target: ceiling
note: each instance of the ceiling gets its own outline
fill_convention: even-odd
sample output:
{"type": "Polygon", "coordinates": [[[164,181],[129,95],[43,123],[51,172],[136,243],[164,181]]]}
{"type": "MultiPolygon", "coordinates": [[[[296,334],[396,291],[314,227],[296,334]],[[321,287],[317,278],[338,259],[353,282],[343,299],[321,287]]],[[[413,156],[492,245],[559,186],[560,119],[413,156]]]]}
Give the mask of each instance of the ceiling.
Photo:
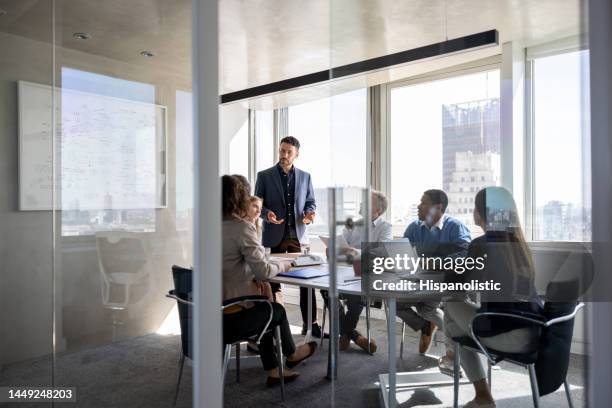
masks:
{"type": "MultiPolygon", "coordinates": [[[[500,32],[500,43],[515,40],[532,45],[579,34],[582,30],[579,0],[309,0],[220,0],[220,92],[225,93],[327,69],[336,66],[409,49],[495,28],[500,32]]],[[[137,65],[154,66],[190,77],[191,45],[191,0],[56,0],[55,21],[52,25],[50,0],[0,0],[0,8],[8,12],[0,18],[0,31],[47,42],[52,42],[51,32],[54,27],[57,45],[137,65]],[[91,33],[91,39],[85,41],[72,38],[75,32],[91,33]],[[139,53],[144,50],[156,53],[154,58],[144,58],[139,53]]],[[[500,53],[500,47],[455,61],[451,59],[445,63],[459,63],[500,53]]],[[[401,75],[412,75],[433,67],[424,63],[420,70],[418,65],[401,75]]]]}

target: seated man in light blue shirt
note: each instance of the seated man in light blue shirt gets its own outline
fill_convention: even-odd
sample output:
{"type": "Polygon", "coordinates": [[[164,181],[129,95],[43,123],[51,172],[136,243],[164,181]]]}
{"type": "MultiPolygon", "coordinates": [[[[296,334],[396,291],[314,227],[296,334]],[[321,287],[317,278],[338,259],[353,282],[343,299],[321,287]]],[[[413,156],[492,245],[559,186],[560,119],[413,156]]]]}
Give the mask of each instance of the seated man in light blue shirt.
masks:
{"type": "MultiPolygon", "coordinates": [[[[348,246],[341,249],[342,253],[352,256],[358,260],[361,252],[361,244],[364,239],[370,242],[380,242],[387,241],[392,239],[392,225],[381,218],[388,206],[388,202],[385,196],[380,192],[376,191],[372,191],[371,199],[372,203],[371,215],[372,223],[370,230],[369,239],[364,238],[363,220],[359,220],[354,223],[348,223],[343,230],[343,236],[348,246]]],[[[351,341],[365,351],[375,352],[377,348],[376,339],[370,338],[369,348],[367,338],[360,333],[356,328],[361,314],[364,307],[364,302],[361,296],[357,295],[342,294],[339,299],[346,301],[346,312],[344,307],[340,305],[339,314],[339,331],[340,333],[339,348],[342,352],[350,349],[351,341]]],[[[328,290],[322,290],[321,293],[326,305],[328,305],[328,290]]]]}
{"type": "MultiPolygon", "coordinates": [[[[462,222],[445,214],[448,203],[448,198],[445,192],[441,190],[432,189],[424,192],[418,207],[418,219],[409,224],[404,234],[404,238],[408,238],[411,244],[416,247],[417,254],[431,257],[465,256],[471,239],[469,230],[462,222]]],[[[440,302],[434,301],[426,301],[417,303],[407,302],[397,302],[397,315],[415,331],[421,331],[421,336],[419,344],[419,353],[427,353],[436,330],[443,327],[444,315],[440,307],[440,302]],[[412,307],[416,308],[415,312],[412,307]]]]}

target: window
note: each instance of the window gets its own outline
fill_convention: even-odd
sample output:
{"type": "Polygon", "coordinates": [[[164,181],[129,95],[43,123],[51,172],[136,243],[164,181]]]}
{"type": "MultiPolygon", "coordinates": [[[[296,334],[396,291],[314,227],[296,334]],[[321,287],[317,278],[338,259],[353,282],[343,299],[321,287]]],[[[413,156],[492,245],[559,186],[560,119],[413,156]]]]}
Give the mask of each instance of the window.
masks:
{"type": "Polygon", "coordinates": [[[249,139],[248,118],[245,114],[244,120],[240,126],[235,132],[232,137],[229,146],[229,174],[239,174],[248,178],[249,174],[249,139]]]}
{"type": "Polygon", "coordinates": [[[309,234],[328,234],[327,217],[327,186],[344,186],[343,198],[345,207],[354,208],[356,202],[361,199],[361,188],[366,187],[366,157],[367,89],[362,89],[294,106],[288,108],[288,133],[299,140],[301,145],[299,158],[295,162],[295,166],[311,173],[317,204],[317,221],[309,229],[309,234]]]}
{"type": "Polygon", "coordinates": [[[409,85],[391,85],[389,98],[390,110],[390,175],[391,219],[394,226],[394,235],[402,235],[408,224],[417,218],[417,206],[424,191],[433,188],[443,189],[449,196],[448,214],[459,219],[467,225],[475,236],[482,232],[473,223],[472,210],[462,211],[459,199],[463,197],[467,200],[483,185],[500,185],[500,137],[499,104],[500,75],[498,69],[483,72],[409,85]]]}
{"type": "Polygon", "coordinates": [[[266,169],[274,164],[274,152],[276,148],[274,145],[274,140],[273,111],[255,111],[254,115],[255,119],[255,160],[256,172],[266,169]]]}
{"type": "Polygon", "coordinates": [[[537,58],[531,62],[532,76],[532,140],[533,154],[532,195],[533,239],[549,241],[591,241],[591,218],[590,145],[588,81],[588,51],[581,50],[537,58]]]}
{"type": "Polygon", "coordinates": [[[176,172],[175,176],[176,184],[176,229],[182,231],[191,230],[192,226],[192,214],[194,205],[193,188],[194,177],[193,154],[193,110],[192,93],[180,90],[176,92],[176,141],[175,145],[176,151],[176,172]]]}

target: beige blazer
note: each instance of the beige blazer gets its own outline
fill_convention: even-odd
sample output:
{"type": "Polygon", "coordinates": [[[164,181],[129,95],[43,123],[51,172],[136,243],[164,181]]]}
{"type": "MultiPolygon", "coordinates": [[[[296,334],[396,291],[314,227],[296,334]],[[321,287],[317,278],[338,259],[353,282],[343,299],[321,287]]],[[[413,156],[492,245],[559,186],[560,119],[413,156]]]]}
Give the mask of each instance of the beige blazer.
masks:
{"type": "Polygon", "coordinates": [[[223,300],[249,295],[256,295],[261,294],[259,287],[253,282],[254,280],[263,281],[271,278],[280,273],[289,270],[288,264],[272,260],[266,258],[264,248],[261,244],[255,226],[251,223],[234,217],[224,219],[222,225],[223,247],[223,300]]]}

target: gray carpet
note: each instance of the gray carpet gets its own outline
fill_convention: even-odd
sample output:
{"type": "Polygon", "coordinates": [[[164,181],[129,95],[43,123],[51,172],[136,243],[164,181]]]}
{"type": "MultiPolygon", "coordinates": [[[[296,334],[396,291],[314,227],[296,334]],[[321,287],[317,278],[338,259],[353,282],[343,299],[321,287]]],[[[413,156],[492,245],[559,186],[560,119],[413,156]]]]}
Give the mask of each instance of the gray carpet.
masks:
{"type": "MultiPolygon", "coordinates": [[[[93,349],[60,355],[56,360],[56,383],[77,387],[77,404],[55,404],[56,407],[114,408],[119,407],[171,407],[180,346],[179,336],[148,335],[121,341],[93,349]]],[[[241,382],[236,384],[234,361],[230,363],[225,390],[225,406],[242,408],[267,406],[290,407],[326,407],[334,405],[338,407],[381,407],[380,393],[377,385],[378,374],[388,372],[385,321],[374,321],[373,334],[378,340],[379,350],[371,357],[355,347],[339,356],[339,379],[333,383],[326,379],[327,344],[297,370],[302,374],[296,382],[287,385],[287,401],[280,403],[280,388],[265,388],[265,377],[258,358],[244,352],[241,361],[241,382]]],[[[493,393],[497,400],[498,407],[532,407],[528,375],[524,369],[502,364],[500,370],[493,370],[493,393]]],[[[51,359],[40,359],[6,366],[0,374],[0,385],[45,385],[51,383],[51,359]]],[[[447,407],[452,405],[452,387],[412,390],[398,393],[397,398],[400,407],[428,406],[435,407],[447,407]]],[[[444,347],[442,343],[433,346],[427,356],[416,354],[416,338],[407,336],[403,361],[398,359],[398,371],[413,371],[436,367],[435,357],[443,353],[444,347]]],[[[584,358],[572,355],[569,379],[576,408],[584,406],[584,358]]],[[[177,407],[191,407],[192,368],[186,364],[177,407]]],[[[562,388],[555,393],[541,398],[541,407],[566,407],[567,403],[562,388]]],[[[473,397],[472,386],[463,385],[460,394],[460,403],[465,403],[473,397]]],[[[288,306],[289,318],[294,324],[300,321],[298,308],[288,306]]],[[[17,407],[45,407],[49,404],[21,404],[12,404],[17,407]]],[[[296,342],[301,342],[301,336],[296,336],[296,342]]]]}

